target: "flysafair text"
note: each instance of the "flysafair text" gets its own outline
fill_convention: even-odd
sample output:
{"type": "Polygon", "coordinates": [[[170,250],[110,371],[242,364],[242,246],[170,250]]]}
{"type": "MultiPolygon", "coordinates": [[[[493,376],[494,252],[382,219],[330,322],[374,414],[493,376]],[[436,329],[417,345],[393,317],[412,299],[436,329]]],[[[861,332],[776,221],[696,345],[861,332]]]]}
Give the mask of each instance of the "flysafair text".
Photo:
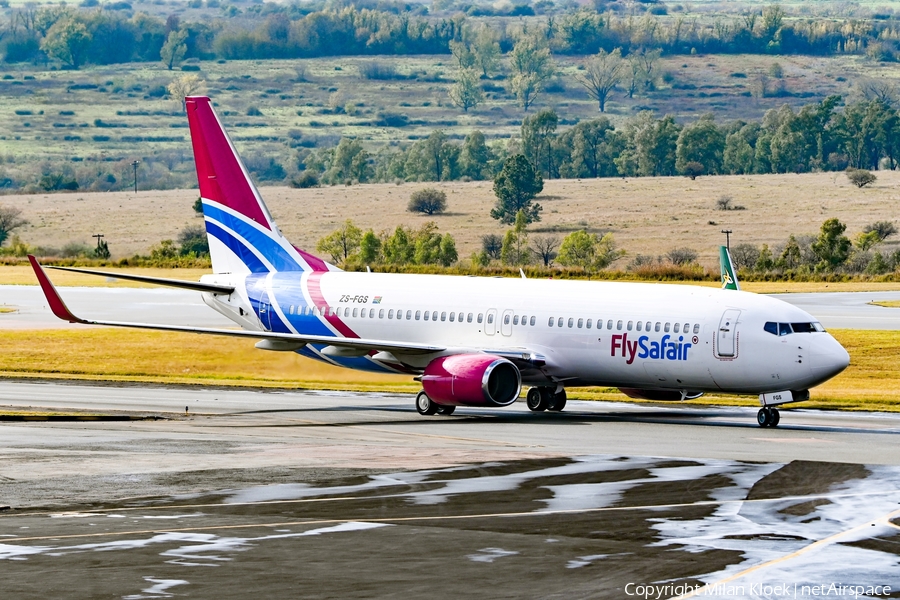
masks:
{"type": "Polygon", "coordinates": [[[642,335],[636,340],[628,340],[628,333],[614,334],[611,338],[611,356],[621,356],[626,359],[626,364],[632,364],[636,358],[645,359],[680,361],[688,361],[688,353],[693,344],[685,341],[683,336],[679,336],[676,341],[672,336],[666,334],[658,341],[652,341],[648,335],[642,335]]]}

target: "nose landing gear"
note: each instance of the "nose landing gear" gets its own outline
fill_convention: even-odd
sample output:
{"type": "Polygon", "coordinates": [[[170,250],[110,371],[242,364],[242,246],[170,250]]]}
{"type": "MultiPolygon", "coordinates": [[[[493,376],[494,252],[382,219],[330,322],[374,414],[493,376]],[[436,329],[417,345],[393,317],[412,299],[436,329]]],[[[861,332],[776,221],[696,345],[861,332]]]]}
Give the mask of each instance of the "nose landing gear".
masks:
{"type": "Polygon", "coordinates": [[[757,417],[757,420],[760,427],[776,427],[780,421],[780,414],[777,408],[764,407],[759,410],[757,417]]]}

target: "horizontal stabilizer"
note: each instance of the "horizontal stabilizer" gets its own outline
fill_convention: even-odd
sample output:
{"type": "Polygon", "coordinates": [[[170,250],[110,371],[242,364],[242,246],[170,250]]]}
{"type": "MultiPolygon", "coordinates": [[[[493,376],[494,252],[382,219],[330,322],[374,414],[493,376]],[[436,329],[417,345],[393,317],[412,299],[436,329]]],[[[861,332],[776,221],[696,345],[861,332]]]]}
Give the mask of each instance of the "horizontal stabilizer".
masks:
{"type": "Polygon", "coordinates": [[[68,267],[52,266],[46,268],[86,274],[158,285],[192,290],[217,294],[230,294],[234,291],[234,287],[207,283],[187,281],[167,278],[162,278],[94,270],[68,267]]]}

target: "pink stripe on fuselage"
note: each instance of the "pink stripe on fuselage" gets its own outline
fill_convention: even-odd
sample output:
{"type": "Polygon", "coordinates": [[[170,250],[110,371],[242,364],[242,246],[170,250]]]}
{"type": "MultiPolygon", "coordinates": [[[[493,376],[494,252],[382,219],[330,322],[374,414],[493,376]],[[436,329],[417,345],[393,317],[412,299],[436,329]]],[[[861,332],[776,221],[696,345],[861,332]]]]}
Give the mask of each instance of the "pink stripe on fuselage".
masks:
{"type": "Polygon", "coordinates": [[[321,291],[321,278],[324,272],[314,272],[309,275],[307,279],[307,289],[315,307],[325,309],[326,319],[343,337],[354,338],[360,337],[337,316],[329,314],[330,313],[328,304],[321,291]]]}

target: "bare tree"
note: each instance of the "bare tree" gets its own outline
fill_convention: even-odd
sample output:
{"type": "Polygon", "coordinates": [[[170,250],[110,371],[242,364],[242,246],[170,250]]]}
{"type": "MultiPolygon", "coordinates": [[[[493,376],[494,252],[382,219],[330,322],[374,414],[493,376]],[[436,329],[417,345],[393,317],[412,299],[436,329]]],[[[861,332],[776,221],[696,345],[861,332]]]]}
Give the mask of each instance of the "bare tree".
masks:
{"type": "Polygon", "coordinates": [[[177,100],[184,106],[185,98],[192,95],[200,92],[204,86],[204,82],[196,75],[192,74],[188,74],[175,79],[167,86],[167,91],[172,98],[177,100]]]}
{"type": "Polygon", "coordinates": [[[16,229],[28,223],[29,222],[21,217],[21,209],[14,207],[0,206],[0,246],[4,243],[10,234],[16,229]]]}
{"type": "Polygon", "coordinates": [[[605,112],[605,105],[609,95],[622,78],[624,65],[621,53],[621,49],[617,48],[612,52],[608,53],[601,49],[598,54],[587,61],[585,65],[585,70],[576,74],[575,78],[588,92],[591,97],[598,101],[600,112],[605,112]]]}
{"type": "Polygon", "coordinates": [[[889,106],[894,106],[898,99],[898,89],[894,82],[889,80],[868,78],[863,78],[857,84],[857,88],[860,95],[867,100],[878,100],[889,106]]]}
{"type": "Polygon", "coordinates": [[[560,241],[557,236],[538,236],[532,239],[532,249],[534,253],[540,257],[545,267],[549,267],[557,255],[556,251],[559,246],[560,241]]]}

